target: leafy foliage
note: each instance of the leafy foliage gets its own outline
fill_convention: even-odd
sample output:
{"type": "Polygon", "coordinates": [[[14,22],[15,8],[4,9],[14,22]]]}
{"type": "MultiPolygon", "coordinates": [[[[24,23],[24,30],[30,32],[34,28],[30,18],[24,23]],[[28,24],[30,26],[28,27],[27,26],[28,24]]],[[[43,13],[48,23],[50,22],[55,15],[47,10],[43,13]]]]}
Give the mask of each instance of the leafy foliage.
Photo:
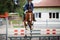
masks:
{"type": "Polygon", "coordinates": [[[0,13],[4,13],[5,11],[12,12],[18,12],[20,16],[23,15],[23,6],[26,2],[26,0],[19,0],[19,4],[20,6],[19,7],[14,4],[13,0],[0,0],[0,13]]]}
{"type": "Polygon", "coordinates": [[[23,11],[24,13],[23,9],[23,5],[25,5],[26,1],[27,0],[20,0],[20,8],[17,8],[16,10],[19,14],[19,16],[23,16],[23,11]]]}
{"type": "Polygon", "coordinates": [[[4,1],[0,0],[0,13],[5,13],[3,12],[8,11],[9,13],[10,10],[9,9],[12,1],[10,0],[2,0],[4,1]]]}

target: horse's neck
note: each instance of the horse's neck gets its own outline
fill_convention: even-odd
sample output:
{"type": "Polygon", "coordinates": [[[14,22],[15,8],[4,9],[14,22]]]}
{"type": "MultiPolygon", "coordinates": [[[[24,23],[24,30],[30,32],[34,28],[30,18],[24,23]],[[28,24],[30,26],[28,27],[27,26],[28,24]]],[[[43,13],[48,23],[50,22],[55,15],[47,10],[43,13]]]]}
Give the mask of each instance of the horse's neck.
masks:
{"type": "Polygon", "coordinates": [[[29,18],[30,22],[32,19],[32,15],[33,14],[29,13],[29,18]]]}
{"type": "Polygon", "coordinates": [[[32,21],[33,19],[33,14],[31,13],[26,13],[25,18],[26,22],[27,20],[32,21]]]}

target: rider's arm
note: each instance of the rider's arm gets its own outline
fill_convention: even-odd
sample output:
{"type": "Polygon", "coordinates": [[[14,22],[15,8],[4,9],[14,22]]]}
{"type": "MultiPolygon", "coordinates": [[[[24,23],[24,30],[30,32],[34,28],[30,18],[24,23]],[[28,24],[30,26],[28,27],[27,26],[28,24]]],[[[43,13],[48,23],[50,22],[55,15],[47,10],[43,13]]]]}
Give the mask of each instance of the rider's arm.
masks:
{"type": "Polygon", "coordinates": [[[33,12],[34,7],[33,3],[31,3],[32,9],[33,12]]]}

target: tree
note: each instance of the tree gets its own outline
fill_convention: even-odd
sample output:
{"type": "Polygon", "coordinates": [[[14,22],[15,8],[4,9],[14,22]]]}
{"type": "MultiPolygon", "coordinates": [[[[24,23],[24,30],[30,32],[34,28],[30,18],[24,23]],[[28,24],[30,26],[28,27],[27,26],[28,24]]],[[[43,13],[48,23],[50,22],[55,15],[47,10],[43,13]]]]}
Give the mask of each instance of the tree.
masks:
{"type": "Polygon", "coordinates": [[[18,0],[17,3],[19,4],[16,5],[14,0],[2,0],[4,1],[0,0],[0,13],[4,13],[5,11],[12,12],[18,12],[20,16],[23,15],[23,5],[25,4],[26,0],[18,0]]]}
{"type": "Polygon", "coordinates": [[[0,0],[0,13],[3,13],[7,11],[7,12],[11,12],[11,8],[12,8],[14,4],[13,4],[12,0],[2,0],[4,1],[0,0]]]}
{"type": "Polygon", "coordinates": [[[24,13],[23,8],[23,6],[26,2],[26,0],[20,0],[20,7],[15,10],[19,13],[19,16],[23,16],[23,11],[24,13]]]}

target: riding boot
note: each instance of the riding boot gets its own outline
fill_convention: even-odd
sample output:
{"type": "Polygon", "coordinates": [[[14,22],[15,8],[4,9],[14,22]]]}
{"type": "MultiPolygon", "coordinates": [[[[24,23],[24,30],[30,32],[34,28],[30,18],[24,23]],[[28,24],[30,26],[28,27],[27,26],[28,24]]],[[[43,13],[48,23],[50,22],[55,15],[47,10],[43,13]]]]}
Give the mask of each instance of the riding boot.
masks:
{"type": "Polygon", "coordinates": [[[35,19],[34,13],[33,16],[33,21],[37,21],[35,19]]]}

